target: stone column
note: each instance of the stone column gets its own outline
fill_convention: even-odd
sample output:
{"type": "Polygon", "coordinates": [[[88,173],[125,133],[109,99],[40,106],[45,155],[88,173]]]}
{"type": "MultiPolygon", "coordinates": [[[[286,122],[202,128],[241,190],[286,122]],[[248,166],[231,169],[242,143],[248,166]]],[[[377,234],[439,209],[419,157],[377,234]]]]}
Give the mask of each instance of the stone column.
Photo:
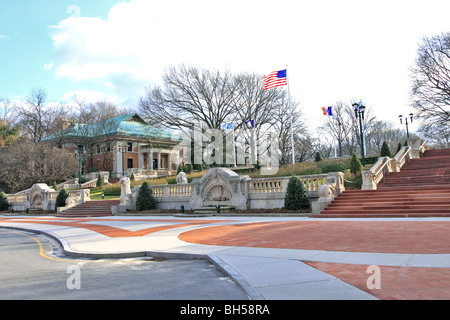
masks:
{"type": "Polygon", "coordinates": [[[161,169],[161,152],[158,152],[157,157],[157,169],[161,169]]]}
{"type": "Polygon", "coordinates": [[[151,148],[149,148],[149,152],[148,161],[149,163],[148,168],[149,170],[153,170],[153,149],[151,148]]]}

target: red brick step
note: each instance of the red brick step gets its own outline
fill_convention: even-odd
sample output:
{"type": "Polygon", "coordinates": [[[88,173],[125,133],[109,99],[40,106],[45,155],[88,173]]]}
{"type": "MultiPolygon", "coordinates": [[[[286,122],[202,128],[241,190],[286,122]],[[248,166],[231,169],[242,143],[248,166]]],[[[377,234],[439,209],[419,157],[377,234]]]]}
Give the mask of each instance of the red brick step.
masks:
{"type": "Polygon", "coordinates": [[[377,190],[349,190],[342,193],[333,201],[318,215],[312,217],[330,218],[347,217],[405,217],[450,216],[450,149],[427,150],[420,159],[411,159],[399,172],[391,173],[377,186],[377,190]]]}
{"type": "Polygon", "coordinates": [[[84,203],[77,206],[72,207],[64,211],[60,212],[57,216],[62,217],[95,217],[110,216],[112,215],[111,211],[111,207],[121,204],[119,200],[93,200],[84,203]]]}

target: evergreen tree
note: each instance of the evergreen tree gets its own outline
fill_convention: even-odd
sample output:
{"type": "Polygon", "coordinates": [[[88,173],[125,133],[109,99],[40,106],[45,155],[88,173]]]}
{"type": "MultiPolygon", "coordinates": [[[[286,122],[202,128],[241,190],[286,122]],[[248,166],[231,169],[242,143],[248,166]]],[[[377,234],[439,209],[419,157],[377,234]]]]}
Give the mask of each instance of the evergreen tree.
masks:
{"type": "Polygon", "coordinates": [[[380,152],[380,156],[383,157],[391,157],[391,153],[388,145],[385,140],[382,145],[381,151],[380,152]]]}
{"type": "Polygon", "coordinates": [[[285,209],[292,210],[309,210],[311,206],[309,197],[308,193],[305,189],[302,181],[293,175],[289,180],[286,192],[285,199],[285,209]]]}
{"type": "Polygon", "coordinates": [[[52,186],[55,191],[58,191],[58,189],[56,181],[54,181],[52,186]]]}
{"type": "Polygon", "coordinates": [[[401,149],[402,147],[401,143],[398,143],[397,153],[396,151],[397,154],[401,149]]]}
{"type": "Polygon", "coordinates": [[[155,209],[156,208],[156,204],[152,191],[148,182],[144,182],[141,187],[138,194],[136,201],[136,210],[140,211],[147,210],[155,209]]]}
{"type": "Polygon", "coordinates": [[[65,207],[66,205],[66,200],[69,196],[69,194],[65,189],[61,189],[56,199],[56,202],[55,207],[65,207]]]}
{"type": "Polygon", "coordinates": [[[319,162],[323,160],[323,157],[320,152],[317,152],[315,156],[315,162],[319,162]]]}
{"type": "Polygon", "coordinates": [[[6,194],[3,192],[1,192],[0,195],[0,211],[7,211],[9,209],[9,205],[6,194]]]}
{"type": "Polygon", "coordinates": [[[185,170],[183,170],[186,174],[190,174],[191,173],[193,169],[193,165],[191,164],[186,164],[183,169],[185,170]]]}
{"type": "Polygon", "coordinates": [[[363,167],[359,159],[355,153],[353,153],[350,165],[350,172],[355,175],[356,175],[361,171],[363,167]]]}
{"type": "Polygon", "coordinates": [[[104,184],[104,180],[102,175],[100,174],[99,173],[98,178],[96,184],[97,187],[102,187],[104,184]]]}

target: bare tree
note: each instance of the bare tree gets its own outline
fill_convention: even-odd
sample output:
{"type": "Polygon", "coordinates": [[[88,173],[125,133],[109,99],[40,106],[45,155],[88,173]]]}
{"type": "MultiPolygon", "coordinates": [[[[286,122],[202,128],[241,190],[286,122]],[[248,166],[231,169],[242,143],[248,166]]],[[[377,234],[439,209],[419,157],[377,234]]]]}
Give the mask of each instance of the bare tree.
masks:
{"type": "Polygon", "coordinates": [[[319,130],[324,136],[328,137],[321,140],[326,140],[332,147],[333,139],[334,138],[337,145],[338,156],[341,157],[343,156],[343,146],[345,141],[348,140],[348,135],[350,134],[350,130],[348,116],[348,112],[345,111],[350,107],[342,102],[337,102],[332,105],[332,116],[326,116],[325,124],[320,127],[319,130]]]}
{"type": "Polygon", "coordinates": [[[22,131],[36,143],[39,143],[42,139],[51,134],[60,130],[63,120],[68,116],[67,108],[61,104],[56,104],[52,106],[47,105],[47,92],[43,89],[37,89],[33,88],[30,93],[26,98],[26,100],[23,105],[18,108],[19,121],[22,131]]]}
{"type": "Polygon", "coordinates": [[[15,143],[7,148],[0,149],[0,187],[9,193],[14,193],[29,188],[35,183],[43,183],[52,184],[54,181],[61,182],[72,176],[77,169],[77,165],[73,155],[67,154],[63,149],[34,143],[31,139],[25,139],[15,143]]]}
{"type": "Polygon", "coordinates": [[[421,119],[426,126],[448,126],[450,118],[450,33],[429,37],[425,37],[419,47],[415,67],[412,68],[412,90],[413,106],[417,111],[415,115],[421,119]]]}
{"type": "Polygon", "coordinates": [[[155,87],[146,89],[146,96],[140,99],[140,111],[142,115],[156,125],[174,129],[191,130],[194,123],[200,121],[208,128],[217,130],[234,111],[234,107],[235,91],[236,85],[230,72],[228,71],[222,72],[202,69],[180,65],[181,66],[169,68],[163,77],[163,87],[155,87]]]}
{"type": "MultiPolygon", "coordinates": [[[[291,162],[289,160],[292,156],[291,129],[290,112],[290,108],[286,91],[282,91],[281,99],[278,106],[272,114],[272,122],[271,120],[272,127],[278,134],[278,138],[281,155],[280,164],[284,165],[291,162]]],[[[292,118],[294,141],[294,148],[297,149],[302,148],[301,139],[308,135],[308,131],[304,117],[297,102],[291,98],[292,110],[292,118]]],[[[296,154],[296,161],[300,160],[296,154]]]]}

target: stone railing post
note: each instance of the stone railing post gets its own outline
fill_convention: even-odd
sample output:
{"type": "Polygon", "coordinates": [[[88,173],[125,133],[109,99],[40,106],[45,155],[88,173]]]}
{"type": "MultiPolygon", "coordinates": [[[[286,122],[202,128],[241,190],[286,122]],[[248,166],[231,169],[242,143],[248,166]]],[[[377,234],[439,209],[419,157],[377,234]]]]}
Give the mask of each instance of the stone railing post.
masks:
{"type": "Polygon", "coordinates": [[[323,210],[328,204],[332,202],[337,195],[345,191],[344,182],[344,174],[341,172],[332,172],[328,174],[326,184],[320,185],[318,189],[318,193],[319,197],[318,201],[312,203],[312,214],[319,214],[321,210],[323,210]]]}
{"type": "Polygon", "coordinates": [[[361,189],[364,190],[376,190],[377,186],[377,185],[375,182],[374,172],[370,170],[365,170],[361,172],[362,176],[362,185],[361,189]]]}

